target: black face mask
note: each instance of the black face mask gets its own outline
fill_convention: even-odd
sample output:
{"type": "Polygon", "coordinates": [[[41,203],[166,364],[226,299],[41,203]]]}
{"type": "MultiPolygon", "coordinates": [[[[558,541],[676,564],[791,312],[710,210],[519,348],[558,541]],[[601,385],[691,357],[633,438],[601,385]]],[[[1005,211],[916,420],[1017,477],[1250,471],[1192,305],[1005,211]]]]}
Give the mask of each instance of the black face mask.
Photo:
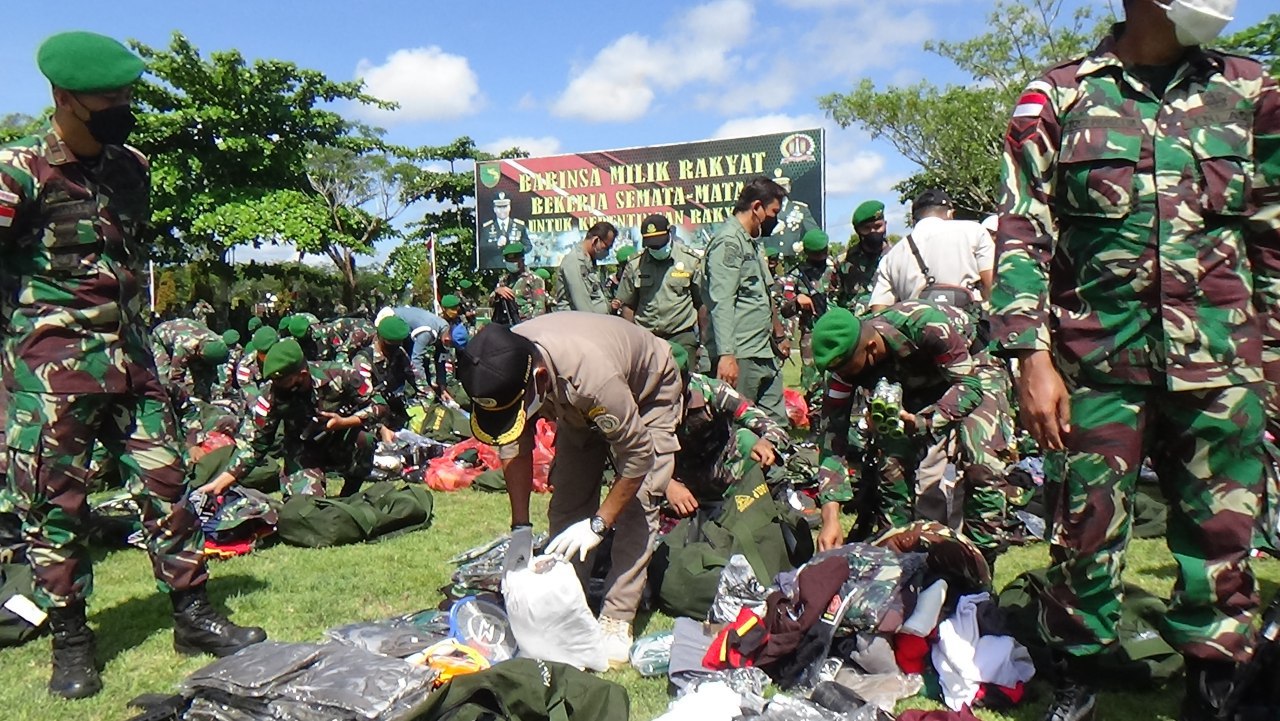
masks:
{"type": "Polygon", "coordinates": [[[886,237],[884,233],[871,233],[861,237],[861,241],[866,247],[872,250],[877,250],[883,247],[886,241],[886,237]]]}
{"type": "Polygon", "coordinates": [[[827,265],[827,257],[824,256],[820,258],[806,257],[805,264],[811,268],[825,268],[827,265]]]}
{"type": "Polygon", "coordinates": [[[761,237],[773,235],[772,234],[778,223],[778,219],[775,217],[767,217],[762,221],[761,228],[761,237]]]}
{"type": "Polygon", "coordinates": [[[88,131],[95,140],[104,145],[121,145],[125,143],[136,126],[136,118],[131,107],[127,105],[116,105],[100,110],[90,112],[88,120],[84,121],[88,131]]]}

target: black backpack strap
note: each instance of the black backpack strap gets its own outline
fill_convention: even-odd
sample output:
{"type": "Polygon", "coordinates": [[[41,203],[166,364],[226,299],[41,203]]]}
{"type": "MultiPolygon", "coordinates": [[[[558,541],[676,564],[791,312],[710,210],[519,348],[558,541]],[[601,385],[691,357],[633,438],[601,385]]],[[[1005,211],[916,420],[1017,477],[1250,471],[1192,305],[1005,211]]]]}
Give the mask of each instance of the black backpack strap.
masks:
{"type": "Polygon", "coordinates": [[[931,274],[922,257],[912,236],[909,234],[906,239],[917,263],[922,273],[925,277],[927,287],[935,284],[935,279],[931,274]]]}

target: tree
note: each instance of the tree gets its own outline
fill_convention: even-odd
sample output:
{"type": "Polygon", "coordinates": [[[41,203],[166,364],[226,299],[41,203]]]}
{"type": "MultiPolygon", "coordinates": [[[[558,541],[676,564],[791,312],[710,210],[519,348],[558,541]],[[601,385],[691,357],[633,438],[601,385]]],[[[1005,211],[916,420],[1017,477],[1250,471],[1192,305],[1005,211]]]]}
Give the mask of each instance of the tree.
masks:
{"type": "Polygon", "coordinates": [[[975,216],[994,210],[999,177],[999,155],[1009,116],[1020,90],[1044,68],[1088,51],[1114,19],[1114,12],[1096,19],[1092,5],[1081,5],[1071,10],[1067,0],[1031,0],[1027,3],[999,0],[988,17],[989,31],[965,42],[926,42],[925,49],[947,59],[972,76],[974,82],[961,86],[940,87],[928,82],[879,90],[870,80],[864,80],[848,94],[832,93],[819,99],[820,105],[842,128],[857,124],[876,138],[885,138],[905,157],[920,167],[920,171],[895,186],[905,199],[928,187],[942,187],[951,193],[962,213],[975,216]]]}
{"type": "Polygon", "coordinates": [[[0,144],[6,143],[16,139],[30,135],[36,132],[41,125],[43,121],[21,113],[12,113],[0,117],[0,144]]]}
{"type": "Polygon", "coordinates": [[[1273,77],[1280,78],[1280,13],[1273,13],[1254,26],[1224,38],[1220,45],[1224,49],[1255,57],[1268,66],[1270,72],[1273,77]]]}

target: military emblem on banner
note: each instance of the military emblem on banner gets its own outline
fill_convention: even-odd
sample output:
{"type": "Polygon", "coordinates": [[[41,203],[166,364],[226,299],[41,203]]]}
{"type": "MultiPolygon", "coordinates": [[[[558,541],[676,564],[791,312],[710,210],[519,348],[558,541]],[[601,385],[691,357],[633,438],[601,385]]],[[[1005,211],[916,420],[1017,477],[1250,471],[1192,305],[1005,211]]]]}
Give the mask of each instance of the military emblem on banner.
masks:
{"type": "Polygon", "coordinates": [[[782,156],[781,163],[815,162],[816,141],[809,135],[805,133],[794,133],[784,138],[779,146],[782,156]]]}
{"type": "Polygon", "coordinates": [[[479,176],[481,184],[487,188],[495,188],[501,178],[501,169],[499,163],[486,163],[479,166],[479,176]]]}

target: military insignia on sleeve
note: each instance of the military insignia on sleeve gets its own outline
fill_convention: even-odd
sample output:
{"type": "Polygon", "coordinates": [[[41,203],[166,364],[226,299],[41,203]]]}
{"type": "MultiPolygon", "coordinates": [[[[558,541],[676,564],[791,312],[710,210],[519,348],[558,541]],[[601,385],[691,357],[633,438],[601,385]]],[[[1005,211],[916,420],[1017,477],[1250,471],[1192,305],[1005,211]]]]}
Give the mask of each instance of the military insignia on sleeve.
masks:
{"type": "Polygon", "coordinates": [[[14,219],[16,216],[16,208],[11,206],[0,205],[0,227],[10,227],[13,223],[14,219]]]}
{"type": "Polygon", "coordinates": [[[17,194],[0,188],[0,204],[17,205],[20,203],[20,199],[17,194]]]}
{"type": "Polygon", "coordinates": [[[591,409],[587,415],[589,420],[593,422],[598,429],[603,433],[610,434],[617,431],[621,425],[620,419],[616,416],[607,412],[603,406],[598,406],[591,409]]]}
{"type": "Polygon", "coordinates": [[[1050,86],[1043,81],[1037,80],[1029,84],[1020,97],[1013,113],[1013,118],[1034,118],[1039,117],[1045,106],[1050,103],[1048,93],[1050,86]]]}
{"type": "Polygon", "coordinates": [[[733,266],[740,265],[743,259],[742,249],[735,243],[729,243],[725,249],[724,260],[727,265],[733,266]]]}

